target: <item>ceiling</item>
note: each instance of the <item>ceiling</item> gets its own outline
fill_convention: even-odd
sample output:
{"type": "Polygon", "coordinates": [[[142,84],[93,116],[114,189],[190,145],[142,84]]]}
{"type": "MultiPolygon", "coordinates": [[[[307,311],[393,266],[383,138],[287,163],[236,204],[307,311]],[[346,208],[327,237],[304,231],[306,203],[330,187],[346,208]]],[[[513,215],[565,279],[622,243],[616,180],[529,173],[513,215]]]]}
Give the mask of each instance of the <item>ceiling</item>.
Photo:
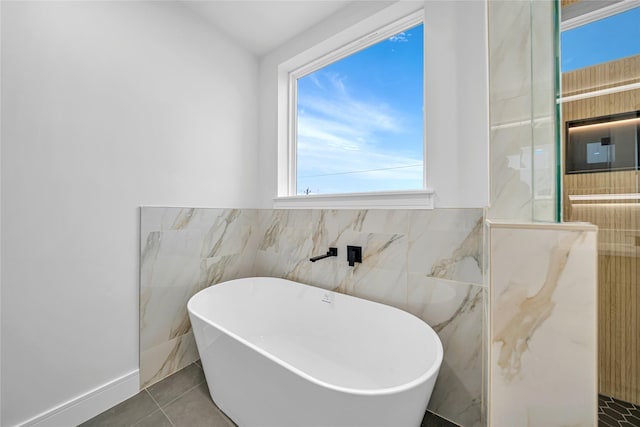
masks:
{"type": "Polygon", "coordinates": [[[254,54],[260,56],[274,49],[301,32],[340,10],[351,2],[347,0],[304,0],[272,1],[268,0],[258,1],[233,1],[229,0],[187,1],[181,2],[187,7],[226,34],[254,54]]]}

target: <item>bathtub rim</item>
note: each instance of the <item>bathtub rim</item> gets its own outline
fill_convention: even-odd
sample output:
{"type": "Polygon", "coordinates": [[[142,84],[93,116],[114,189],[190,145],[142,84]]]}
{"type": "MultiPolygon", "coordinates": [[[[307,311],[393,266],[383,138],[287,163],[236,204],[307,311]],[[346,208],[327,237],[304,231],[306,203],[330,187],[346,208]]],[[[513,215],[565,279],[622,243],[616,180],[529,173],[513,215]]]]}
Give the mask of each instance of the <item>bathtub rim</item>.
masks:
{"type": "Polygon", "coordinates": [[[441,340],[433,328],[421,319],[410,313],[389,305],[321,288],[317,289],[374,304],[383,306],[387,309],[401,311],[421,322],[430,330],[430,334],[435,338],[434,342],[437,346],[435,361],[424,373],[415,379],[403,384],[391,387],[371,389],[363,389],[344,387],[329,383],[312,376],[300,369],[278,358],[272,354],[212,321],[205,318],[192,310],[191,303],[198,295],[212,287],[231,282],[249,279],[259,279],[280,280],[314,288],[314,286],[287,279],[264,276],[251,277],[227,280],[200,290],[190,298],[187,304],[188,314],[196,317],[201,321],[217,329],[286,369],[315,384],[328,389],[348,394],[364,396],[372,396],[398,394],[420,386],[426,383],[432,378],[436,379],[437,374],[442,364],[444,351],[441,340]]]}

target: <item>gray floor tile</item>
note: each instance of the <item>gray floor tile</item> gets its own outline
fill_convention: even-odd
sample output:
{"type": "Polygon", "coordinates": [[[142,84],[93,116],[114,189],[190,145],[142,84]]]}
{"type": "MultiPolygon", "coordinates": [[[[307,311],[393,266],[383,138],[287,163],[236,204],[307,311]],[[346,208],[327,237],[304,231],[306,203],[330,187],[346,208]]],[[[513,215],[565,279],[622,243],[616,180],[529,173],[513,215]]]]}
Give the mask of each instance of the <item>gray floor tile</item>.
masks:
{"type": "Polygon", "coordinates": [[[195,364],[191,364],[183,369],[155,384],[147,388],[147,390],[159,405],[163,407],[189,390],[205,381],[204,375],[202,369],[195,364]]]}
{"type": "Polygon", "coordinates": [[[80,425],[80,427],[112,427],[131,426],[155,411],[159,410],[158,406],[149,395],[146,391],[142,391],[134,396],[80,425]]]}
{"type": "Polygon", "coordinates": [[[147,416],[131,427],[172,427],[171,423],[166,417],[162,411],[158,410],[157,411],[147,416]]]}
{"type": "Polygon", "coordinates": [[[233,427],[234,425],[215,405],[211,399],[207,388],[206,383],[202,383],[170,404],[162,408],[175,427],[233,427]]]}

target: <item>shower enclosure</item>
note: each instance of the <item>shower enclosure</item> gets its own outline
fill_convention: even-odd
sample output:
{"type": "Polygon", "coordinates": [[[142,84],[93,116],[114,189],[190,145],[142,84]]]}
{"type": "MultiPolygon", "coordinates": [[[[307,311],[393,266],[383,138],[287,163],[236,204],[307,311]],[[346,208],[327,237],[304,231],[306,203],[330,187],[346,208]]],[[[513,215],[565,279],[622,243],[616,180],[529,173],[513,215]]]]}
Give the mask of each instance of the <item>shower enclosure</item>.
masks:
{"type": "Polygon", "coordinates": [[[562,192],[561,214],[563,221],[580,221],[593,223],[599,227],[598,244],[598,345],[599,394],[640,405],[640,196],[639,192],[640,134],[640,28],[640,3],[629,1],[602,2],[562,0],[560,4],[560,91],[557,105],[560,118],[557,131],[560,139],[562,192]]]}

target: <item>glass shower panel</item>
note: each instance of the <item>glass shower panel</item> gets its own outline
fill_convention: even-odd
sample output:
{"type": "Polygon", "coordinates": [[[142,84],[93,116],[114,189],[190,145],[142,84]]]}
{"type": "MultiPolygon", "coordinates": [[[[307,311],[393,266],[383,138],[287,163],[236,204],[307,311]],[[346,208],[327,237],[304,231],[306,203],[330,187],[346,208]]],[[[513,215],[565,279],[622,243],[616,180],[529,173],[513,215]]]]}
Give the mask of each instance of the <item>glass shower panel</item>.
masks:
{"type": "Polygon", "coordinates": [[[532,89],[531,112],[532,122],[531,131],[532,149],[530,153],[532,169],[532,183],[533,217],[534,221],[553,222],[558,221],[557,192],[557,165],[555,137],[555,97],[556,91],[554,45],[556,41],[557,30],[554,18],[554,2],[548,1],[530,1],[532,26],[531,45],[531,79],[532,89]]]}
{"type": "Polygon", "coordinates": [[[561,58],[562,62],[561,107],[561,133],[563,192],[563,220],[568,221],[584,221],[598,225],[598,287],[599,393],[640,405],[640,193],[639,189],[640,79],[640,8],[624,9],[614,4],[595,9],[595,2],[578,1],[562,8],[561,58]]]}

